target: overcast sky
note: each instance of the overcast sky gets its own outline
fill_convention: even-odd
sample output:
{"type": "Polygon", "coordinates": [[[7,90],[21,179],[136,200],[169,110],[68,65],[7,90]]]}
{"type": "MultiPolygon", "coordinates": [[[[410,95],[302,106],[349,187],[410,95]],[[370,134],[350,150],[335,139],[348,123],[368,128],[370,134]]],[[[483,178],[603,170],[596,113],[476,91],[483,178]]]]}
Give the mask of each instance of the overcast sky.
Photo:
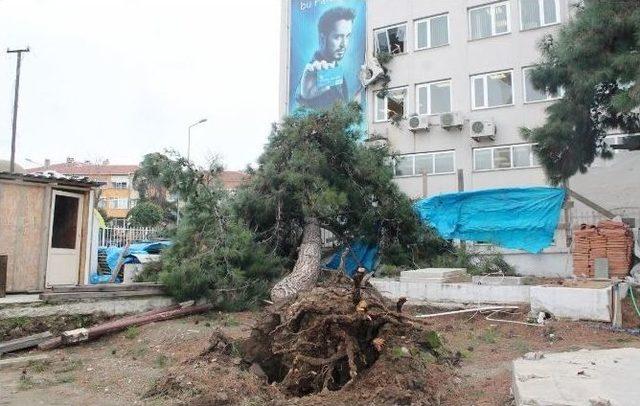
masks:
{"type": "Polygon", "coordinates": [[[47,158],[59,163],[69,156],[79,160],[109,159],[111,163],[134,164],[146,153],[172,148],[186,154],[187,126],[205,116],[210,121],[192,129],[192,158],[202,164],[210,154],[220,154],[228,169],[242,169],[258,157],[267,138],[271,123],[278,119],[278,68],[280,9],[280,0],[0,0],[0,159],[10,159],[11,124],[16,56],[4,52],[6,48],[30,46],[31,52],[23,57],[18,127],[17,162],[26,167],[37,166],[26,159],[41,163],[47,158]]]}

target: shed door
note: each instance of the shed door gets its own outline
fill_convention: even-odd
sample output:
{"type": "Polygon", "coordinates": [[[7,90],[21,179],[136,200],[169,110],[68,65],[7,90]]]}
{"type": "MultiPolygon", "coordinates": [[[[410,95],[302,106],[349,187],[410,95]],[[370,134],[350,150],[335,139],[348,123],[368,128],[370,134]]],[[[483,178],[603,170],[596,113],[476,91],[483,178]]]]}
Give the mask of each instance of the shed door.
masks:
{"type": "Polygon", "coordinates": [[[52,210],[48,258],[46,276],[46,286],[66,284],[74,285],[78,284],[80,257],[83,202],[83,195],[58,191],[53,191],[52,202],[52,210]]]}

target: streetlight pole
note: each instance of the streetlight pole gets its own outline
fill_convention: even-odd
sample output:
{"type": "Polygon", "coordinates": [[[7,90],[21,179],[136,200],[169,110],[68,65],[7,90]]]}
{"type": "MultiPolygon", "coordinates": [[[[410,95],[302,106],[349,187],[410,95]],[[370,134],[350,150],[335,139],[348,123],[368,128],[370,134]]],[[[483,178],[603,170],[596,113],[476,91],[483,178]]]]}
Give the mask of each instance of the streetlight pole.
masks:
{"type": "Polygon", "coordinates": [[[192,128],[207,121],[207,118],[204,118],[195,123],[190,125],[188,128],[188,140],[187,157],[187,161],[190,161],[190,156],[191,136],[191,128],[192,128]]]}
{"type": "Polygon", "coordinates": [[[22,57],[22,53],[26,52],[30,52],[28,47],[24,49],[17,49],[13,50],[7,49],[7,53],[17,53],[17,59],[16,76],[15,85],[14,102],[13,111],[12,134],[10,165],[10,172],[14,173],[15,167],[15,158],[16,136],[17,124],[18,102],[19,91],[20,75],[21,61],[22,57]]]}
{"type": "MultiPolygon", "coordinates": [[[[191,128],[192,128],[207,121],[207,118],[204,118],[188,126],[188,135],[187,158],[187,162],[190,163],[190,158],[191,136],[191,128]]],[[[178,224],[180,220],[180,197],[178,194],[176,201],[176,224],[178,224]]]]}

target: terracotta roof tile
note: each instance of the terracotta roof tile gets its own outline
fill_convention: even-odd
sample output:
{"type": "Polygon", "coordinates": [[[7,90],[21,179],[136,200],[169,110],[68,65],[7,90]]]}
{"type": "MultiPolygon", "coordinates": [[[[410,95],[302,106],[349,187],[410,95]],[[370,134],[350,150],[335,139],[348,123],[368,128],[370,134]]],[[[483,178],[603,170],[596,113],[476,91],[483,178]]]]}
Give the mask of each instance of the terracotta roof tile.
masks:
{"type": "Polygon", "coordinates": [[[86,176],[99,175],[126,175],[134,173],[138,169],[138,165],[102,165],[79,163],[61,163],[59,164],[53,164],[46,168],[42,167],[27,169],[27,173],[33,173],[47,171],[54,171],[66,175],[82,175],[86,176]]]}

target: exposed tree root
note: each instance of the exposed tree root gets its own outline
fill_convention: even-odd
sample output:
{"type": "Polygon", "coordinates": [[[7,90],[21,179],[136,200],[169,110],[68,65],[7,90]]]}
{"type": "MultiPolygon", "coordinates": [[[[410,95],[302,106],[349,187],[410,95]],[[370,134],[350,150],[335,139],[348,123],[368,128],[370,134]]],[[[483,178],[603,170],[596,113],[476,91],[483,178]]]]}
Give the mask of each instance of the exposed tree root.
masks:
{"type": "Polygon", "coordinates": [[[362,373],[371,367],[388,347],[387,343],[396,343],[407,336],[419,335],[426,330],[428,323],[390,309],[378,291],[369,286],[360,286],[361,279],[355,283],[317,287],[289,301],[278,303],[268,308],[249,338],[240,345],[246,362],[257,362],[268,376],[270,383],[275,382],[285,394],[295,396],[345,389],[353,385],[362,373]]]}

